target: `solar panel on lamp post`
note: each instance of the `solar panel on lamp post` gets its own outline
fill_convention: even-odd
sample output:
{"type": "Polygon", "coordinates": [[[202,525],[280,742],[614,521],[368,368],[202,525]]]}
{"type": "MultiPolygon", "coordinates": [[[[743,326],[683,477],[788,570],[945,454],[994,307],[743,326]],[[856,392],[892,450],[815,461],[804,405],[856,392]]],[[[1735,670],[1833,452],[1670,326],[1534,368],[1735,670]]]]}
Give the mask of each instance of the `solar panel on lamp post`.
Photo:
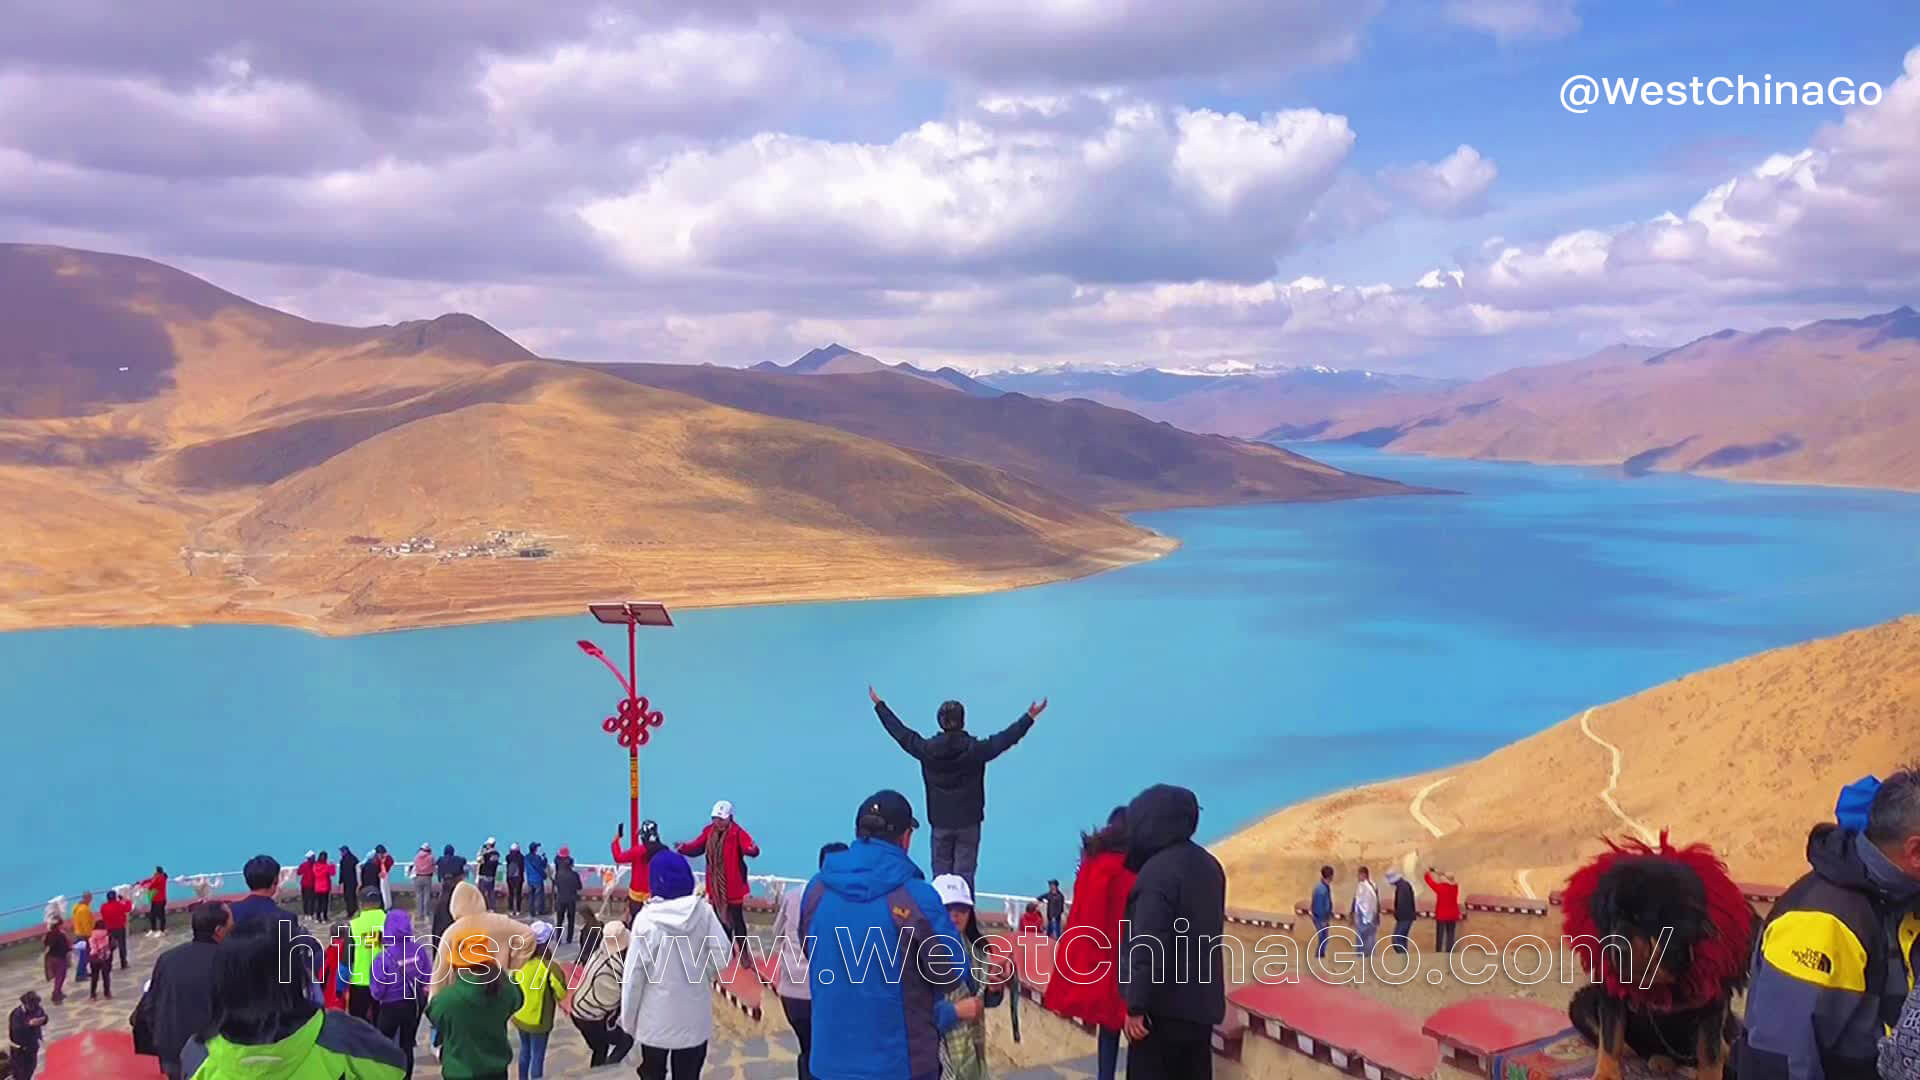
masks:
{"type": "Polygon", "coordinates": [[[617,742],[629,750],[630,826],[636,844],[640,835],[638,749],[647,743],[651,730],[664,724],[663,714],[651,708],[648,698],[637,693],[637,631],[641,626],[667,628],[675,625],[665,604],[654,602],[605,602],[588,605],[588,611],[601,623],[626,626],[628,643],[628,669],[625,676],[596,644],[587,640],[578,640],[577,645],[585,654],[601,661],[620,683],[625,693],[614,714],[603,719],[603,730],[616,736],[617,742]]]}

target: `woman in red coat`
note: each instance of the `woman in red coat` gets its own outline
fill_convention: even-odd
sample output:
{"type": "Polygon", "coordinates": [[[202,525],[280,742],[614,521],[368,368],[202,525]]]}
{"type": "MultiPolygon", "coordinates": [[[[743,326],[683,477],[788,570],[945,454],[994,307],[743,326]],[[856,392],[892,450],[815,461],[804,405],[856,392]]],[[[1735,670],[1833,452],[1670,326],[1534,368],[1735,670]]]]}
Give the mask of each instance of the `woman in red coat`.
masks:
{"type": "Polygon", "coordinates": [[[722,800],[714,804],[709,825],[695,838],[677,846],[677,851],[684,856],[706,856],[706,895],[715,912],[729,929],[742,965],[748,963],[748,932],[744,915],[744,903],[751,891],[745,858],[759,856],[760,850],[748,833],[734,821],[734,808],[730,801],[722,800]]]}
{"type": "Polygon", "coordinates": [[[1121,1034],[1128,1013],[1117,982],[1121,924],[1135,875],[1125,867],[1126,833],[1125,807],[1115,807],[1103,829],[1082,836],[1082,856],[1075,882],[1066,926],[1057,946],[1052,978],[1043,997],[1043,1006],[1054,1013],[1095,1025],[1098,1029],[1098,1079],[1113,1080],[1116,1072],[1121,1034]]]}

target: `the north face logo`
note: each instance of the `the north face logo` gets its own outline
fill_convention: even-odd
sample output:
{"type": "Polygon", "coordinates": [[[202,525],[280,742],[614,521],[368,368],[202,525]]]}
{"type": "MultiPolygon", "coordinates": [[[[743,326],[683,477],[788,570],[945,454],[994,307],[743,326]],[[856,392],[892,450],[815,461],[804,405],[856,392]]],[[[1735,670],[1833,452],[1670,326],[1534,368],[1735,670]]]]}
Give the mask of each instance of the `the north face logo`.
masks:
{"type": "Polygon", "coordinates": [[[1796,962],[1809,969],[1824,974],[1831,974],[1833,970],[1833,961],[1829,955],[1817,949],[1806,948],[1795,950],[1792,954],[1796,962]]]}

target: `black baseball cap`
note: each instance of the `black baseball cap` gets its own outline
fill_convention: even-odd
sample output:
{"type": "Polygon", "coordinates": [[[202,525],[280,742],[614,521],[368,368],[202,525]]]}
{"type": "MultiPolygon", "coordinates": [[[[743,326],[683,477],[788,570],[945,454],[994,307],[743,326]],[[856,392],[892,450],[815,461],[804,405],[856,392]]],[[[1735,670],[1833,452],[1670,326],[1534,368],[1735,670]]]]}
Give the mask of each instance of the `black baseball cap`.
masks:
{"type": "Polygon", "coordinates": [[[863,800],[856,815],[856,836],[863,838],[892,838],[920,826],[906,797],[896,790],[884,789],[863,800]]]}

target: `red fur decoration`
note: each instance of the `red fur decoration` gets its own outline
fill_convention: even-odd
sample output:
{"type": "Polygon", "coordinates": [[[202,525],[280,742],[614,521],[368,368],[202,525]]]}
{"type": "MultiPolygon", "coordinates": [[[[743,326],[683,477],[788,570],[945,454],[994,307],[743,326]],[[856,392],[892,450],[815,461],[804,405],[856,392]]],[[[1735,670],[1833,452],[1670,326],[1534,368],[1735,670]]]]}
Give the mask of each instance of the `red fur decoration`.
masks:
{"type": "Polygon", "coordinates": [[[1739,986],[1747,976],[1753,935],[1753,913],[1740,888],[1730,877],[1725,865],[1707,844],[1695,844],[1682,849],[1672,848],[1663,829],[1656,849],[1632,837],[1618,842],[1603,837],[1609,849],[1572,875],[1563,894],[1563,933],[1591,979],[1611,997],[1628,999],[1643,1011],[1668,1012],[1698,1007],[1726,993],[1729,985],[1739,986]],[[1669,941],[1668,949],[1691,947],[1691,966],[1683,980],[1642,988],[1631,973],[1617,970],[1617,949],[1610,952],[1597,945],[1605,931],[1594,924],[1590,904],[1605,874],[1623,859],[1653,856],[1678,862],[1693,872],[1704,887],[1707,920],[1713,931],[1694,942],[1669,941]]]}

